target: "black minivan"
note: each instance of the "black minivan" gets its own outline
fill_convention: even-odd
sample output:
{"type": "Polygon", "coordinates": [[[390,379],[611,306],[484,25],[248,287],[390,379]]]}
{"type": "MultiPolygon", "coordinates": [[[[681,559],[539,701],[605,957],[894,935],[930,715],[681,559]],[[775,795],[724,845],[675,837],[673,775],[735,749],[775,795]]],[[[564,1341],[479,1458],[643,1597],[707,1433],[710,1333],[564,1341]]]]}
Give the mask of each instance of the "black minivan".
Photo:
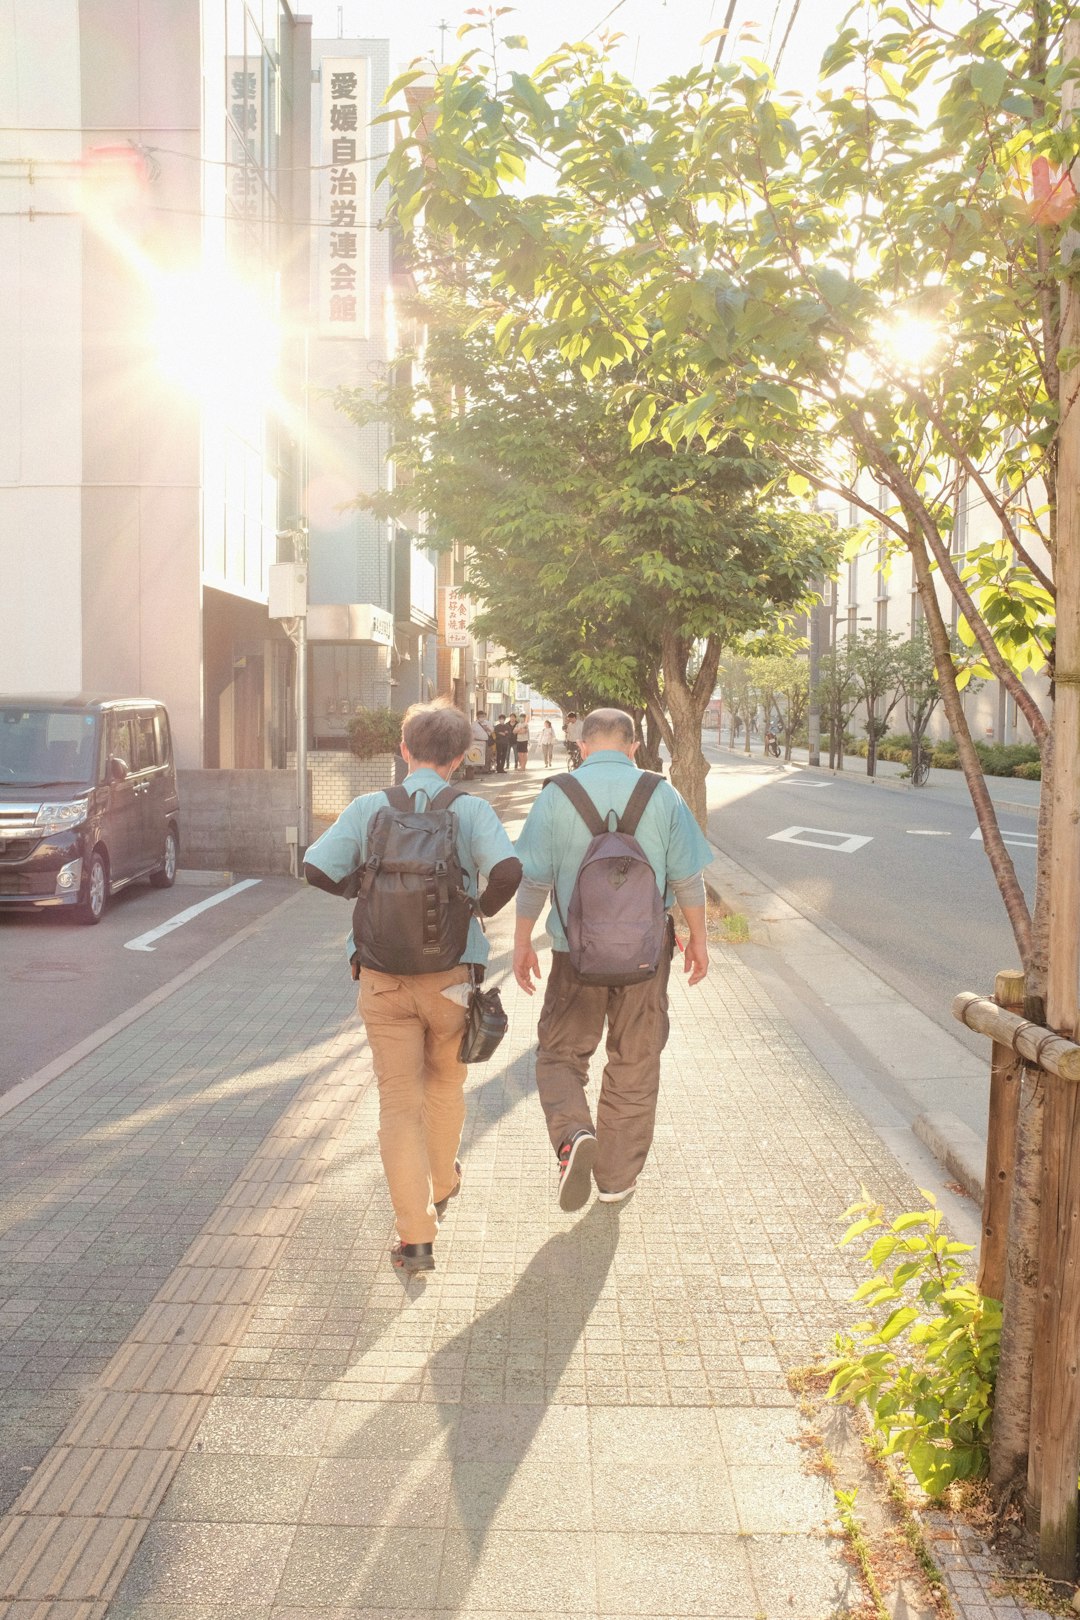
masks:
{"type": "Polygon", "coordinates": [[[0,696],[0,908],[71,907],[79,922],[97,924],[111,893],[144,876],[156,887],[170,887],[175,877],[179,844],[179,806],[173,749],[168,717],[164,706],[156,701],[93,695],[0,696]]]}

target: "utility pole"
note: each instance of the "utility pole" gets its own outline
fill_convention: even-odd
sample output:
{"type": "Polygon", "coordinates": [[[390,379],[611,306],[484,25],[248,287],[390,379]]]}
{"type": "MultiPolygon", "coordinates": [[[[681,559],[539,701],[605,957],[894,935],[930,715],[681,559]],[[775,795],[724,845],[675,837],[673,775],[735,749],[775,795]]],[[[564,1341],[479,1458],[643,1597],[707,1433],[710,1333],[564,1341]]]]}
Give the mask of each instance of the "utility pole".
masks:
{"type": "MultiPolygon", "coordinates": [[[[1053,1579],[1072,1581],[1076,1579],[1078,1512],[1077,1474],[1080,1461],[1080,1235],[1080,1087],[1046,1073],[1039,1268],[1029,1467],[1029,1491],[1040,1522],[1040,1566],[1053,1579]]],[[[1075,1041],[1080,1033],[1080,363],[1080,234],[1071,229],[1063,237],[1060,253],[1062,314],[1060,349],[1070,362],[1060,373],[1057,498],[1055,690],[1047,1018],[1049,1028],[1075,1041]]],[[[1074,75],[1062,87],[1062,125],[1068,129],[1080,107],[1080,80],[1074,75]]],[[[1080,21],[1065,25],[1062,54],[1066,65],[1080,57],[1080,21]]],[[[1080,182],[1080,160],[1073,169],[1073,182],[1080,182]]]]}

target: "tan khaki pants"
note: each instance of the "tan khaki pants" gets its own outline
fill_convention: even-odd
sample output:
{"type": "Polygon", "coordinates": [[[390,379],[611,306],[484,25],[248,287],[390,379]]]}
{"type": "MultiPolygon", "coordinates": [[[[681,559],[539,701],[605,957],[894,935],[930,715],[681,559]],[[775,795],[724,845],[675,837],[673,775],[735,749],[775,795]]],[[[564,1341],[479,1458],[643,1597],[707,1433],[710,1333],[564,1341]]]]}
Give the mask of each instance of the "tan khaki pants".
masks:
{"type": "Polygon", "coordinates": [[[607,1192],[623,1191],[635,1181],[645,1162],[653,1138],[659,1083],[661,1054],[669,1034],[667,987],[672,956],[665,948],[657,976],[641,984],[617,988],[584,985],[575,977],[567,952],[554,951],[539,1025],[536,1081],[552,1144],[556,1150],[578,1130],[594,1129],[586,1093],[589,1064],[607,1025],[606,1057],[596,1115],[597,1148],[594,1169],[597,1187],[607,1192]]]}
{"type": "Polygon", "coordinates": [[[456,1183],[454,1161],[459,1148],[465,1113],[463,1089],[467,1071],[457,1056],[465,1024],[465,1008],[446,999],[440,992],[448,986],[468,981],[468,969],[462,965],[440,973],[403,977],[362,969],[358,1002],[371,1048],[380,1101],[379,1146],[401,1242],[430,1243],[438,1232],[434,1204],[449,1194],[456,1183]]]}

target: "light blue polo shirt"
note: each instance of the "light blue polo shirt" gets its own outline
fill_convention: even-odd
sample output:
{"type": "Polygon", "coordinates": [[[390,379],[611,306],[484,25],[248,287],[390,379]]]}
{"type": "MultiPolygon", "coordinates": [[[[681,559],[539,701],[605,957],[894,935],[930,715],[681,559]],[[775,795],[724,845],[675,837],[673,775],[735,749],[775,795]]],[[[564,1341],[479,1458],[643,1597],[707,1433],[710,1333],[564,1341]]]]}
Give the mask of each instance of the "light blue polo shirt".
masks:
{"type": "MultiPolygon", "coordinates": [[[[458,798],[451,807],[458,826],[457,848],[470,896],[477,898],[480,878],[486,880],[492,869],[503,860],[514,858],[515,851],[491,804],[481,797],[470,795],[458,798]]],[[[358,796],[305,853],[304,860],[338,881],[350,875],[367,860],[367,832],[376,813],[387,806],[387,797],[382,791],[358,796]]],[[[434,769],[422,768],[409,773],[402,784],[410,794],[419,794],[414,806],[420,811],[448,784],[434,769]]],[[[461,962],[483,964],[489,959],[489,945],[477,916],[470,920],[468,939],[461,962]]],[[[355,944],[350,930],[347,947],[350,962],[355,944]]]]}
{"type": "MultiPolygon", "coordinates": [[[[577,873],[593,834],[562,790],[550,785],[541,792],[530,811],[515,848],[526,880],[554,889],[565,917],[577,873]]],[[[667,780],[660,781],[642,815],[635,836],[654,871],[657,883],[668,907],[674,902],[669,884],[698,875],[715,855],[682,797],[667,780]]],[[[585,788],[601,815],[623,813],[639,776],[638,767],[620,750],[598,750],[590,754],[576,772],[576,780],[585,788]]],[[[545,923],[555,951],[569,949],[557,911],[553,905],[545,923]]]]}

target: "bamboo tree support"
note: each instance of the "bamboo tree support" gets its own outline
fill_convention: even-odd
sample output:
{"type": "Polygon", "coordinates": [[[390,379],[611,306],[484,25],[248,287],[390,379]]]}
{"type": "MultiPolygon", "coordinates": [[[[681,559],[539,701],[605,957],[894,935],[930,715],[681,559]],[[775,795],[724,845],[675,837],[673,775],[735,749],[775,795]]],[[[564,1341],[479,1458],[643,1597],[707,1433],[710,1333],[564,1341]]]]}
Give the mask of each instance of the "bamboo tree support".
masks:
{"type": "MultiPolygon", "coordinates": [[[[1005,1295],[1006,1261],[1021,1082],[1023,1064],[1011,1046],[996,1041],[992,1048],[987,1147],[980,1255],[977,1284],[981,1294],[1002,1301],[1005,1295]]],[[[1016,969],[999,972],[995,977],[994,999],[998,1006],[1018,1015],[1023,1011],[1024,973],[1016,969]]]]}
{"type": "MultiPolygon", "coordinates": [[[[1040,1566],[1050,1578],[1072,1581],[1076,1576],[1080,1453],[1080,1091],[1057,1080],[1047,1081],[1039,1249],[1039,1289],[1034,1358],[1029,1489],[1040,1523],[1040,1566]]],[[[1063,236],[1060,252],[1061,323],[1058,445],[1054,742],[1055,769],[1052,790],[1047,1022],[1052,1029],[1075,1039],[1080,1019],[1080,363],[1080,236],[1072,229],[1063,236]]],[[[1080,85],[1075,68],[1062,85],[1062,128],[1070,127],[1080,102],[1080,85]]],[[[1066,67],[1080,59],[1080,21],[1065,26],[1062,50],[1066,67]]],[[[1079,163],[1073,165],[1073,181],[1080,179],[1079,163]]]]}

